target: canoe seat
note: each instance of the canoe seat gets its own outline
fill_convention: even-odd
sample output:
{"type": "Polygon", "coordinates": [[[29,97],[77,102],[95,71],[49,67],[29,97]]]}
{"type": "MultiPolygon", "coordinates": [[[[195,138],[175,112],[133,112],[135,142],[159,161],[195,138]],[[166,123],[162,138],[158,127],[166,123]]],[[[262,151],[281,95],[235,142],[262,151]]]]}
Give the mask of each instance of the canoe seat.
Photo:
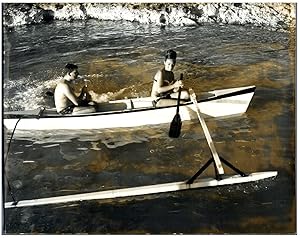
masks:
{"type": "Polygon", "coordinates": [[[102,103],[98,103],[95,105],[97,113],[98,112],[115,111],[121,111],[127,109],[127,107],[126,103],[122,102],[123,103],[114,103],[104,102],[102,103]]]}
{"type": "Polygon", "coordinates": [[[95,107],[91,106],[89,107],[75,107],[72,113],[72,115],[84,114],[88,113],[92,113],[96,112],[95,107]]]}

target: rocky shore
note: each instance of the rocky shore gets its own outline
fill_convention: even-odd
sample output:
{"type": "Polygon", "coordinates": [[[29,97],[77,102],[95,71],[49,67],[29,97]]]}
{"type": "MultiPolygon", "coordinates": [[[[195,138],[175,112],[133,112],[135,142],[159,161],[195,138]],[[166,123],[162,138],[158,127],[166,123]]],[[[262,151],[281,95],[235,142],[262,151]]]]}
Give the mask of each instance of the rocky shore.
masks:
{"type": "Polygon", "coordinates": [[[207,23],[250,25],[265,27],[272,30],[288,30],[296,25],[296,3],[142,3],[138,4],[130,3],[25,3],[21,4],[13,3],[2,4],[3,8],[3,25],[6,27],[13,27],[30,24],[36,24],[60,20],[64,20],[68,21],[93,19],[119,21],[122,20],[147,24],[188,26],[199,25],[207,23]]]}

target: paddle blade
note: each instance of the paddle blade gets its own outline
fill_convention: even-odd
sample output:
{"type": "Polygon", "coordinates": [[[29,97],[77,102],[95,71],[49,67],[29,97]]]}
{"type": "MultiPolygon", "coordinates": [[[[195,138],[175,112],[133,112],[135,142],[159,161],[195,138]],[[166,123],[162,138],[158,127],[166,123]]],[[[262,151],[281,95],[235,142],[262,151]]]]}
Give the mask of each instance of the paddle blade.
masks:
{"type": "Polygon", "coordinates": [[[173,119],[170,125],[169,136],[170,137],[174,138],[178,138],[180,134],[181,130],[182,122],[179,114],[176,114],[173,119]]]}

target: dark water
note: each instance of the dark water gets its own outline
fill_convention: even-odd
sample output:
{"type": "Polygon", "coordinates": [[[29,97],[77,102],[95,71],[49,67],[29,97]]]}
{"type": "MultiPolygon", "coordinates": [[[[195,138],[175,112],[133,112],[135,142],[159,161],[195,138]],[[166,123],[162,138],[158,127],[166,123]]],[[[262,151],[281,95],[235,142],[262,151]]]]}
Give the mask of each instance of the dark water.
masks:
{"type": "MultiPolygon", "coordinates": [[[[16,233],[78,233],[101,234],[259,234],[288,234],[296,232],[295,159],[295,33],[272,32],[248,26],[231,26],[209,25],[194,27],[167,27],[163,29],[158,27],[131,23],[119,23],[95,21],[84,22],[58,22],[47,25],[27,26],[3,34],[6,64],[4,68],[3,93],[4,110],[21,109],[31,109],[42,106],[53,107],[52,99],[44,95],[47,90],[52,90],[63,71],[63,66],[68,62],[77,63],[82,76],[90,80],[89,85],[94,100],[99,101],[119,98],[149,96],[153,76],[162,65],[164,52],[171,48],[178,52],[178,60],[175,69],[176,76],[183,72],[186,87],[191,87],[198,93],[209,90],[256,84],[257,90],[246,114],[240,117],[223,120],[211,120],[207,123],[219,154],[246,173],[277,170],[279,174],[276,178],[245,184],[104,201],[92,201],[25,208],[9,209],[4,210],[4,232],[9,234],[16,233]]],[[[169,125],[122,129],[90,131],[60,131],[21,133],[17,130],[12,141],[6,166],[7,175],[16,198],[21,200],[151,184],[179,181],[190,178],[211,156],[198,121],[184,122],[180,138],[172,139],[168,137],[169,125]]],[[[213,176],[213,169],[209,168],[202,176],[213,176]]],[[[11,202],[11,197],[7,195],[6,200],[11,202]]],[[[233,174],[228,168],[225,173],[233,174]]]]}

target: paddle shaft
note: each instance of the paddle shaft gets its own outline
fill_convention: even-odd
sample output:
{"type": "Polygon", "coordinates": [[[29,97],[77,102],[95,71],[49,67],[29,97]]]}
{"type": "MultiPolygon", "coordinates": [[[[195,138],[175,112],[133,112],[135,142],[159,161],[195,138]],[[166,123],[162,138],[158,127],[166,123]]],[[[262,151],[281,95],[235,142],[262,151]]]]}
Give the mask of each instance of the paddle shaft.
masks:
{"type": "Polygon", "coordinates": [[[181,91],[181,87],[180,87],[178,92],[178,96],[177,105],[176,114],[179,114],[179,109],[180,101],[181,91]]]}
{"type": "MultiPolygon", "coordinates": [[[[179,112],[180,101],[181,91],[181,87],[180,87],[178,92],[177,105],[176,109],[176,113],[170,125],[169,133],[169,137],[176,138],[178,138],[180,134],[181,130],[182,123],[179,112]]],[[[180,75],[180,80],[182,80],[183,76],[183,74],[180,75]]]]}
{"type": "MultiPolygon", "coordinates": [[[[176,114],[179,114],[179,107],[180,103],[181,91],[181,87],[179,87],[178,95],[177,102],[177,107],[176,114]]],[[[183,78],[183,73],[180,74],[180,79],[178,80],[182,80],[183,78]]]]}
{"type": "Polygon", "coordinates": [[[222,166],[221,162],[215,147],[209,132],[208,128],[204,119],[201,115],[201,114],[196,98],[196,96],[193,90],[191,89],[189,89],[190,97],[192,101],[195,106],[196,112],[201,125],[206,138],[207,142],[212,154],[216,167],[218,174],[220,175],[224,174],[224,170],[222,166]]]}

